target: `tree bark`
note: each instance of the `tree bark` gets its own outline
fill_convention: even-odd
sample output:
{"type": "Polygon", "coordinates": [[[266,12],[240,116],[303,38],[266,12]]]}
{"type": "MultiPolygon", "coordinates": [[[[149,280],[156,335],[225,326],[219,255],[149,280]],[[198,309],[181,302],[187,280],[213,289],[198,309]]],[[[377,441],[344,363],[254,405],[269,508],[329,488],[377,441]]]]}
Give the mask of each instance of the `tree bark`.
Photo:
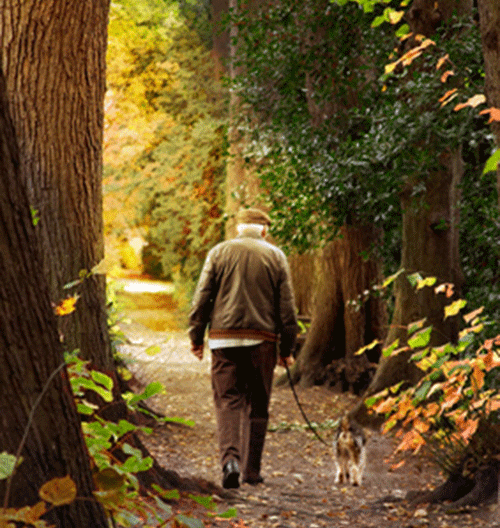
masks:
{"type": "MultiPolygon", "coordinates": [[[[49,281],[51,300],[56,303],[74,290],[64,290],[65,285],[79,278],[81,270],[91,270],[103,257],[102,214],[102,153],[103,103],[105,88],[105,60],[107,32],[108,0],[0,0],[0,65],[5,74],[8,98],[20,154],[19,175],[27,187],[29,203],[40,220],[36,228],[42,256],[42,271],[49,281]]],[[[112,367],[105,309],[105,281],[103,275],[93,275],[78,286],[79,309],[63,320],[60,330],[68,350],[80,349],[83,356],[104,369],[112,367]]]]}
{"type": "MultiPolygon", "coordinates": [[[[24,433],[28,432],[24,446],[21,451],[22,461],[12,478],[9,505],[16,507],[35,505],[39,501],[38,490],[46,482],[55,477],[70,476],[76,484],[79,499],[69,505],[53,509],[46,520],[59,526],[86,527],[91,526],[108,527],[105,514],[92,495],[92,480],[87,452],[66,372],[54,314],[50,303],[48,287],[43,273],[26,193],[19,174],[20,162],[12,121],[8,112],[4,79],[0,68],[0,275],[2,279],[0,283],[0,444],[3,450],[15,455],[20,446],[24,433]]],[[[9,482],[3,479],[0,483],[0,496],[4,498],[9,482]]]]}
{"type": "Polygon", "coordinates": [[[356,351],[376,338],[383,339],[387,322],[386,308],[379,298],[371,298],[366,301],[362,300],[357,307],[350,302],[355,301],[381,279],[379,263],[373,258],[365,260],[362,256],[378,238],[377,230],[371,226],[365,227],[344,226],[341,230],[341,236],[328,245],[319,257],[316,265],[317,279],[311,324],[303,347],[300,352],[293,370],[294,381],[299,381],[304,387],[327,381],[343,390],[349,390],[358,393],[367,386],[380,355],[380,346],[360,355],[355,355],[356,351]]]}
{"type": "MultiPolygon", "coordinates": [[[[500,7],[500,3],[495,0],[478,0],[478,7],[479,11],[485,74],[485,91],[489,107],[500,108],[500,7]]],[[[497,148],[500,148],[500,122],[494,121],[491,126],[494,134],[497,148]]],[[[500,164],[497,168],[497,181],[498,203],[500,209],[500,164]]]]}
{"type": "MultiPolygon", "coordinates": [[[[454,284],[456,293],[460,292],[463,280],[459,262],[459,185],[464,171],[460,148],[435,154],[439,165],[428,178],[415,177],[406,181],[401,196],[403,214],[402,267],[406,274],[418,272],[425,277],[436,277],[440,283],[447,282],[454,284]],[[420,202],[412,198],[414,186],[425,182],[425,193],[420,202]]],[[[444,306],[451,301],[435,294],[433,289],[425,288],[416,292],[404,275],[399,277],[395,285],[395,309],[386,342],[387,346],[398,339],[403,347],[407,338],[407,324],[425,318],[427,325],[432,325],[433,329],[430,345],[436,345],[457,340],[459,322],[457,317],[444,319],[444,306]]],[[[407,19],[413,32],[430,36],[439,24],[443,22],[456,11],[462,15],[471,11],[472,4],[471,0],[443,0],[437,3],[426,0],[416,0],[408,12],[407,19]]],[[[365,393],[365,397],[380,391],[401,381],[415,384],[422,375],[410,360],[411,351],[382,359],[373,379],[365,393]]],[[[369,417],[364,402],[360,401],[352,412],[353,417],[366,424],[373,420],[378,423],[380,417],[369,417]]]]}

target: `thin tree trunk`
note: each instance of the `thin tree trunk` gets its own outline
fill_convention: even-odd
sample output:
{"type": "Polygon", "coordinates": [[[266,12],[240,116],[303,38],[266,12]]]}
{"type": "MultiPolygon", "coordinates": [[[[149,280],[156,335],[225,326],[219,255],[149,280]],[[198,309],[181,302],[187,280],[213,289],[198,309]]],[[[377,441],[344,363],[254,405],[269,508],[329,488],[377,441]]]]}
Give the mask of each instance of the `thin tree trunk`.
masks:
{"type": "Polygon", "coordinates": [[[0,70],[0,275],[2,279],[0,283],[0,444],[3,450],[14,455],[20,447],[23,436],[27,431],[26,441],[21,451],[22,460],[10,484],[7,480],[0,480],[0,497],[4,498],[10,485],[9,505],[18,507],[35,505],[39,500],[38,489],[52,478],[70,476],[76,484],[79,500],[67,506],[55,508],[47,517],[47,521],[57,525],[86,528],[90,526],[108,527],[104,512],[92,495],[92,479],[87,452],[66,372],[54,314],[50,303],[49,292],[41,266],[27,198],[19,173],[19,157],[12,122],[8,114],[4,80],[0,70]]]}

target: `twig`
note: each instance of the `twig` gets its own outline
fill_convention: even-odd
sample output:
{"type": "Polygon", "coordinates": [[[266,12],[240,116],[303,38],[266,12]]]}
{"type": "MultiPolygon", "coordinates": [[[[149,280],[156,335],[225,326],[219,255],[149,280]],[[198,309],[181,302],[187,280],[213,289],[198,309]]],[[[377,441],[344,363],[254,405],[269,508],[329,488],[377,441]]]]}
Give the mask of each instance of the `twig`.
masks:
{"type": "Polygon", "coordinates": [[[24,433],[16,453],[15,458],[14,468],[12,473],[9,477],[6,484],[6,489],[3,504],[3,508],[6,509],[8,504],[11,489],[12,479],[15,473],[15,469],[19,461],[20,457],[28,436],[29,430],[33,421],[36,410],[47,390],[50,384],[57,374],[65,367],[66,363],[64,361],[57,369],[53,371],[47,380],[40,394],[34,404],[29,415],[27,424],[25,428],[24,433]]]}

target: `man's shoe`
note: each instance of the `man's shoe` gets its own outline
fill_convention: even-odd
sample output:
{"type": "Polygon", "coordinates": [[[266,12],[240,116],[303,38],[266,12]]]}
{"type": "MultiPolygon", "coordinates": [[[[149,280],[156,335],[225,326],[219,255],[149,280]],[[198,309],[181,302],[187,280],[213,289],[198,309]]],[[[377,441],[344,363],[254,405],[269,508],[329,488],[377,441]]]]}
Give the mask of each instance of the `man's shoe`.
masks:
{"type": "Polygon", "coordinates": [[[222,483],[223,487],[227,489],[234,488],[239,488],[239,478],[240,474],[239,467],[237,461],[232,459],[225,464],[223,468],[223,479],[222,483]]]}
{"type": "Polygon", "coordinates": [[[260,484],[264,482],[264,480],[262,476],[259,475],[255,477],[248,477],[243,480],[243,483],[246,483],[252,485],[256,485],[260,484]]]}

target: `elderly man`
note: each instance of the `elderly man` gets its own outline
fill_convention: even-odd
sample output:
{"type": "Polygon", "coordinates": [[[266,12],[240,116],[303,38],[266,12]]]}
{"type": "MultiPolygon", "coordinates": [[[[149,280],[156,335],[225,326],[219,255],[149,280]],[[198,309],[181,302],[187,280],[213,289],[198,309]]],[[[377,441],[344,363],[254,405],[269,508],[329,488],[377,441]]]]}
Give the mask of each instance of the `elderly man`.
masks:
{"type": "Polygon", "coordinates": [[[271,221],[269,215],[258,209],[244,209],[239,212],[237,219],[238,236],[215,246],[207,255],[193,299],[189,330],[193,353],[201,360],[203,356],[203,344],[205,329],[209,326],[208,343],[212,353],[212,383],[216,413],[220,454],[223,471],[222,485],[226,488],[238,488],[241,469],[242,482],[254,485],[264,482],[260,472],[262,455],[269,416],[268,412],[274,368],[277,362],[284,366],[290,359],[295,347],[298,330],[296,312],[288,264],[284,252],[264,239],[271,221]],[[279,342],[279,355],[276,349],[279,342]]]}

